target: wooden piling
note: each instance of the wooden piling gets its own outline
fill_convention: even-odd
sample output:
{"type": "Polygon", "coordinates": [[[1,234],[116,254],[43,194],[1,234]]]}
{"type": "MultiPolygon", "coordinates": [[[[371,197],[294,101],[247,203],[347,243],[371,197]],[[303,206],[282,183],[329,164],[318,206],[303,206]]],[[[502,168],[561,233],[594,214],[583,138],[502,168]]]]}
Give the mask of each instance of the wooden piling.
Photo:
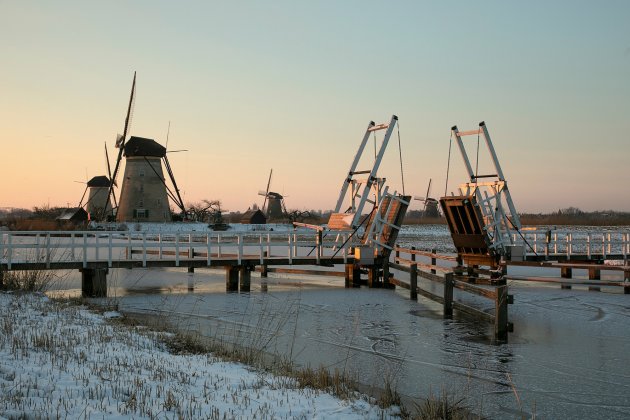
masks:
{"type": "Polygon", "coordinates": [[[368,274],[368,287],[370,288],[374,288],[379,287],[378,270],[376,266],[369,266],[368,268],[367,266],[368,274]]]}
{"type": "Polygon", "coordinates": [[[413,300],[418,300],[417,286],[417,264],[411,264],[410,269],[410,299],[413,300]]]}
{"type": "MultiPolygon", "coordinates": [[[[593,268],[589,268],[588,270],[589,276],[589,280],[601,280],[601,274],[600,269],[593,268]]],[[[601,288],[598,286],[589,286],[588,289],[590,291],[601,291],[601,288]]]]}
{"type": "MultiPolygon", "coordinates": [[[[566,278],[571,279],[572,277],[572,268],[570,267],[562,267],[561,270],[561,278],[566,278]]],[[[571,284],[570,284],[565,283],[561,284],[561,289],[571,290],[572,286],[571,284]]]]}
{"type": "Polygon", "coordinates": [[[361,278],[360,277],[360,271],[359,267],[352,264],[345,264],[345,287],[360,287],[361,278]]]}
{"type": "Polygon", "coordinates": [[[239,273],[239,288],[240,292],[250,292],[251,286],[251,272],[250,267],[246,266],[240,266],[238,271],[239,273]]]}
{"type": "Polygon", "coordinates": [[[454,273],[448,273],[445,275],[444,288],[444,296],[443,309],[444,313],[443,317],[446,319],[452,319],[453,313],[453,295],[454,277],[454,273]]]}
{"type": "Polygon", "coordinates": [[[630,270],[624,270],[624,285],[623,290],[624,288],[624,294],[630,294],[630,270]]]}
{"type": "Polygon", "coordinates": [[[390,282],[391,274],[390,276],[389,266],[389,262],[390,261],[386,260],[383,262],[382,271],[382,287],[388,289],[392,289],[392,290],[396,288],[396,286],[394,283],[390,282]]]}
{"type": "Polygon", "coordinates": [[[494,325],[495,339],[499,341],[507,341],[509,328],[508,323],[508,285],[496,286],[495,307],[495,323],[494,325]]]}
{"type": "Polygon", "coordinates": [[[187,288],[188,292],[190,292],[194,291],[194,267],[191,266],[187,268],[188,277],[187,288]]]}
{"type": "Polygon", "coordinates": [[[238,278],[239,274],[238,267],[230,266],[225,266],[226,276],[226,292],[233,292],[238,291],[238,278]]]}
{"type": "Polygon", "coordinates": [[[107,297],[107,279],[108,269],[104,268],[92,269],[84,268],[86,269],[80,269],[81,275],[81,283],[82,297],[91,298],[98,298],[107,297]]]}
{"type": "MultiPolygon", "coordinates": [[[[436,249],[431,249],[431,253],[433,254],[431,258],[431,264],[432,266],[436,266],[437,264],[437,260],[435,256],[436,252],[436,249]]],[[[430,272],[433,274],[436,274],[436,272],[435,268],[431,268],[430,272]]]]}

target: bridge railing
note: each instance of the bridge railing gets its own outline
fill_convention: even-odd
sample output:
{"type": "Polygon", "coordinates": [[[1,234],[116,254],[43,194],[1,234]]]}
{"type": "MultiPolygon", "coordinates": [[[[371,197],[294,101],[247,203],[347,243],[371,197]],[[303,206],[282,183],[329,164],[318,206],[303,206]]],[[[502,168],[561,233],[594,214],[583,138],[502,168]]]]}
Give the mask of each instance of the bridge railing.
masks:
{"type": "Polygon", "coordinates": [[[83,267],[93,262],[107,262],[107,267],[113,267],[118,261],[142,261],[142,266],[146,266],[148,260],[173,261],[175,266],[179,266],[182,260],[205,260],[209,267],[215,259],[235,259],[239,265],[245,260],[273,265],[273,259],[286,258],[290,263],[297,258],[311,257],[316,264],[333,257],[342,258],[345,263],[350,252],[350,248],[357,245],[358,240],[351,235],[352,231],[334,231],[335,235],[324,235],[320,232],[302,231],[276,232],[193,232],[163,233],[116,231],[23,231],[0,232],[0,263],[5,264],[10,271],[14,263],[36,263],[50,269],[55,263],[74,262],[81,262],[83,267]],[[337,234],[345,245],[340,248],[337,234]]]}
{"type": "Polygon", "coordinates": [[[627,261],[630,251],[630,230],[578,232],[573,231],[552,229],[550,230],[523,230],[520,234],[513,234],[513,239],[515,243],[524,245],[526,254],[531,255],[537,254],[551,257],[556,256],[563,256],[569,259],[573,256],[585,256],[589,259],[594,256],[603,258],[616,257],[627,261]]]}

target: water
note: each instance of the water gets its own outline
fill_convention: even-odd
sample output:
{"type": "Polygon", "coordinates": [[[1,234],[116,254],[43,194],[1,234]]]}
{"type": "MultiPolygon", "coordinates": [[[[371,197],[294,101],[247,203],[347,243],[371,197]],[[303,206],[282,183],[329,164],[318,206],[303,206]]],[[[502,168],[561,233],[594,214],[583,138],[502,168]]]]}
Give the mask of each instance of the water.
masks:
{"type": "MultiPolygon", "coordinates": [[[[630,418],[630,356],[627,351],[630,345],[630,296],[605,288],[600,294],[583,289],[561,290],[557,287],[511,283],[510,292],[516,297],[508,315],[515,328],[506,345],[492,344],[490,325],[466,319],[442,320],[442,306],[422,298],[417,302],[410,301],[406,290],[344,289],[342,278],[305,276],[298,279],[285,275],[270,276],[268,293],[260,293],[260,278],[252,275],[252,292],[245,294],[225,294],[225,275],[219,270],[199,270],[191,277],[180,269],[150,270],[112,270],[109,280],[121,310],[152,314],[182,329],[292,358],[297,364],[335,368],[356,376],[364,386],[379,388],[389,382],[405,397],[416,398],[447,391],[456,396],[465,397],[473,410],[491,418],[505,418],[535,415],[540,418],[630,418]],[[195,293],[186,293],[189,280],[195,283],[195,293]]],[[[400,244],[448,252],[453,249],[445,226],[405,228],[400,237],[400,244]]],[[[477,299],[475,306],[490,310],[491,302],[477,299]]],[[[619,278],[619,272],[602,272],[602,278],[619,278]]],[[[423,284],[428,289],[438,286],[423,284]]]]}

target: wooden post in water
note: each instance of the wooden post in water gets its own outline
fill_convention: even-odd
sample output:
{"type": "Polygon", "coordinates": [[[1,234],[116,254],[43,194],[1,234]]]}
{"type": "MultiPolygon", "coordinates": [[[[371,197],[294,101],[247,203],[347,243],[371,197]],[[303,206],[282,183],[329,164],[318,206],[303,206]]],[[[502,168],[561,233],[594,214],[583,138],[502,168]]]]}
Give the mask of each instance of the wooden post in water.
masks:
{"type": "Polygon", "coordinates": [[[190,292],[194,291],[194,267],[190,266],[189,266],[187,270],[188,276],[188,281],[187,290],[190,292]]]}
{"type": "Polygon", "coordinates": [[[225,266],[226,276],[226,292],[233,292],[238,291],[238,276],[239,274],[238,267],[230,266],[225,266]]]}
{"type": "Polygon", "coordinates": [[[99,268],[95,269],[82,268],[80,271],[82,275],[81,280],[82,297],[90,298],[94,297],[95,298],[107,297],[107,279],[108,269],[99,268]]]}
{"type": "Polygon", "coordinates": [[[417,289],[417,264],[413,263],[415,264],[411,264],[410,269],[411,269],[410,274],[410,299],[413,300],[417,301],[418,300],[417,289]]]}
{"type": "Polygon", "coordinates": [[[263,292],[267,292],[268,290],[268,284],[267,280],[268,276],[268,269],[267,260],[268,252],[264,250],[263,255],[263,259],[264,263],[261,267],[261,291],[263,292]]]}
{"type": "Polygon", "coordinates": [[[240,282],[239,288],[240,292],[250,292],[251,286],[251,271],[249,266],[239,266],[239,284],[240,282]]]}
{"type": "Polygon", "coordinates": [[[370,288],[374,288],[379,286],[378,271],[377,266],[373,265],[368,267],[367,266],[368,274],[368,287],[370,288]]]}
{"type": "Polygon", "coordinates": [[[494,327],[495,333],[495,339],[499,341],[507,341],[508,337],[508,286],[506,285],[496,286],[495,307],[495,323],[494,327]]]}
{"type": "Polygon", "coordinates": [[[452,319],[453,313],[453,296],[454,274],[452,273],[448,273],[445,275],[444,290],[444,298],[443,309],[444,313],[443,317],[446,319],[452,319]]]}
{"type": "Polygon", "coordinates": [[[624,270],[624,294],[630,294],[630,270],[624,270]]]}
{"type": "Polygon", "coordinates": [[[395,289],[396,285],[390,282],[389,260],[388,259],[383,262],[382,273],[383,277],[382,282],[382,287],[388,289],[395,289]]]}
{"type": "MultiPolygon", "coordinates": [[[[571,279],[572,277],[572,268],[570,267],[562,267],[561,270],[561,277],[571,279]]],[[[570,289],[572,288],[571,284],[562,283],[561,285],[561,289],[570,289]]]]}
{"type": "MultiPolygon", "coordinates": [[[[431,264],[432,266],[436,266],[437,264],[437,260],[435,256],[436,252],[436,249],[431,249],[431,253],[433,254],[431,257],[431,264]]],[[[430,271],[432,274],[436,274],[436,270],[433,268],[432,267],[430,271]]]]}
{"type": "Polygon", "coordinates": [[[352,263],[348,264],[345,264],[345,287],[360,287],[360,271],[359,267],[352,263]]]}
{"type": "MultiPolygon", "coordinates": [[[[601,274],[600,269],[594,268],[589,268],[588,270],[589,276],[589,280],[601,280],[601,274]]],[[[589,286],[588,289],[590,291],[601,291],[601,288],[598,286],[589,286]]]]}

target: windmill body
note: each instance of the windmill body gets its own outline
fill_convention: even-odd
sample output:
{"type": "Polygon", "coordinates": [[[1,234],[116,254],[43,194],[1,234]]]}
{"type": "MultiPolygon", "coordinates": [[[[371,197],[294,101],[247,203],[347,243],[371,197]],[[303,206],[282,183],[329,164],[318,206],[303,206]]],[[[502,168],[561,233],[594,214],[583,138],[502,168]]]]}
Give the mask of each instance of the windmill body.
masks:
{"type": "Polygon", "coordinates": [[[281,194],[273,192],[269,192],[267,195],[267,213],[266,211],[267,220],[272,221],[276,221],[284,219],[284,205],[283,200],[284,198],[281,194]]]}
{"type": "Polygon", "coordinates": [[[86,205],[86,210],[92,219],[98,218],[105,213],[111,213],[112,209],[111,201],[108,196],[110,185],[110,181],[108,177],[103,175],[104,176],[95,176],[86,183],[89,191],[88,199],[86,205]]]}
{"type": "Polygon", "coordinates": [[[153,222],[171,222],[171,217],[166,186],[162,165],[162,160],[166,155],[166,148],[151,139],[132,136],[124,145],[125,168],[116,220],[120,222],[138,221],[153,222]]]}

